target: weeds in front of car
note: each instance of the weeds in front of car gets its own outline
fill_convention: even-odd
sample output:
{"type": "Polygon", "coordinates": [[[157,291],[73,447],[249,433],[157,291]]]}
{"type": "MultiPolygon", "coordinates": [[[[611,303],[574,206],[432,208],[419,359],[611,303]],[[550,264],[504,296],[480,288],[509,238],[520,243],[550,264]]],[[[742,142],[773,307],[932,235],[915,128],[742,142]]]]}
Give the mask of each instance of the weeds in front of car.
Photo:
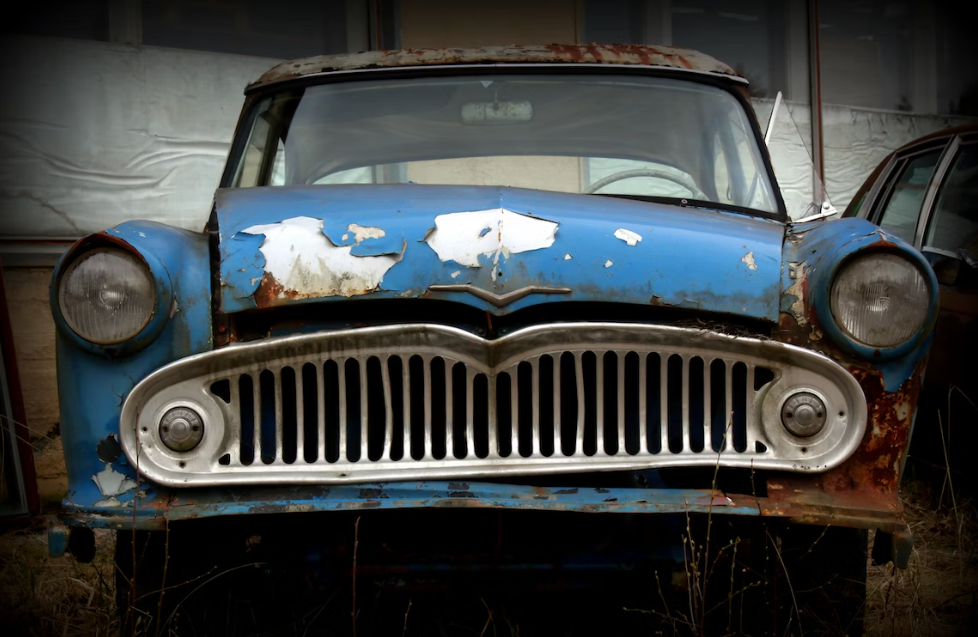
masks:
{"type": "Polygon", "coordinates": [[[96,531],[96,557],[90,564],[81,564],[71,557],[49,558],[44,523],[35,527],[6,533],[0,537],[0,614],[3,618],[3,632],[8,635],[44,636],[48,635],[79,636],[104,636],[117,634],[119,624],[116,613],[113,557],[114,531],[96,531]]]}
{"type": "MultiPolygon", "coordinates": [[[[906,482],[900,487],[907,520],[914,538],[914,546],[907,570],[895,569],[892,563],[880,566],[870,564],[867,577],[866,632],[870,635],[916,636],[969,635],[978,631],[978,561],[978,509],[972,495],[962,495],[952,476],[948,451],[953,426],[963,425],[953,421],[950,397],[956,392],[974,407],[974,402],[953,386],[948,395],[946,423],[938,412],[937,423],[919,423],[918,426],[938,425],[944,456],[944,479],[939,488],[924,481],[906,482]]],[[[963,426],[973,428],[977,422],[965,422],[963,426]]]]}

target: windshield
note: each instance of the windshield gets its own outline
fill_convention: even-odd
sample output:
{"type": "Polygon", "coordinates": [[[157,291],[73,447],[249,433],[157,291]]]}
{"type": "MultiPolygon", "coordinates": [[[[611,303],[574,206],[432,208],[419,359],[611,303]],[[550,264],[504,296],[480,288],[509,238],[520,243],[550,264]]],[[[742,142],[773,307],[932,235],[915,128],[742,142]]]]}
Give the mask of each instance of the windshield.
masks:
{"type": "Polygon", "coordinates": [[[692,205],[742,207],[774,214],[778,209],[755,138],[741,103],[731,94],[715,87],[678,79],[626,76],[515,73],[345,82],[299,88],[267,97],[255,103],[246,132],[248,142],[236,162],[233,187],[400,183],[523,187],[550,191],[688,201],[692,205]]]}

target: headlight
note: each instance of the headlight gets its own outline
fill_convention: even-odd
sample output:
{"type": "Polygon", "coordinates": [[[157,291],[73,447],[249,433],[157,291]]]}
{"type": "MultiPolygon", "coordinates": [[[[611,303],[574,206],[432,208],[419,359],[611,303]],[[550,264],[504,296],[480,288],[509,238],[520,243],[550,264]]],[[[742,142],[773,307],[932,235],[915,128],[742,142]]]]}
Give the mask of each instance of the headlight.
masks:
{"type": "Polygon", "coordinates": [[[852,339],[867,346],[877,348],[895,347],[909,340],[921,330],[927,317],[931,294],[926,280],[916,265],[907,259],[895,254],[878,252],[856,257],[841,270],[832,285],[830,300],[831,312],[839,327],[852,339]]]}
{"type": "Polygon", "coordinates": [[[154,281],[147,267],[137,258],[125,251],[112,248],[102,248],[86,253],[71,264],[61,278],[59,290],[59,304],[61,313],[69,327],[82,338],[97,344],[105,345],[118,343],[134,337],[147,325],[153,316],[156,300],[154,281]]]}

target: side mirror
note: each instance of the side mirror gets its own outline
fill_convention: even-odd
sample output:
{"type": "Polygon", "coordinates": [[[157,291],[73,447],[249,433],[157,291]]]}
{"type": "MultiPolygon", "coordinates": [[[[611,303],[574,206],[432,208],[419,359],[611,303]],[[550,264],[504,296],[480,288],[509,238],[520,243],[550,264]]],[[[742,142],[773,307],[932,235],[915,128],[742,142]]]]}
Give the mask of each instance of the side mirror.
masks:
{"type": "Polygon", "coordinates": [[[923,247],[921,251],[933,268],[938,282],[943,285],[955,285],[960,275],[962,267],[968,267],[966,262],[958,255],[952,252],[930,247],[923,247]]]}

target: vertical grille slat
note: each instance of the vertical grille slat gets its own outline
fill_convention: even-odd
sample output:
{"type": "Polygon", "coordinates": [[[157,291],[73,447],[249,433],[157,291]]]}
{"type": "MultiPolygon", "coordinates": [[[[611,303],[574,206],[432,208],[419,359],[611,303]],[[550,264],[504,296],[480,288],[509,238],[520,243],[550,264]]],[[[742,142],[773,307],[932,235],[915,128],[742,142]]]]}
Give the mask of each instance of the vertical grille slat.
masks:
{"type": "Polygon", "coordinates": [[[467,398],[466,405],[466,424],[465,429],[466,451],[465,458],[471,458],[476,457],[475,448],[474,423],[474,384],[475,372],[470,368],[466,370],[466,394],[467,398]]]}
{"type": "Polygon", "coordinates": [[[669,384],[668,362],[670,357],[666,355],[659,355],[660,371],[659,377],[660,415],[660,421],[659,425],[660,435],[660,453],[665,453],[669,451],[669,394],[668,390],[669,384]]]}
{"type": "Polygon", "coordinates": [[[638,355],[638,397],[639,401],[638,414],[639,436],[639,445],[638,454],[643,454],[648,453],[648,429],[647,425],[648,415],[648,397],[646,389],[647,385],[647,356],[638,355]]]}
{"type": "Polygon", "coordinates": [[[605,365],[605,357],[608,352],[596,352],[595,377],[595,405],[596,427],[595,431],[596,441],[596,455],[607,455],[604,431],[605,409],[604,375],[605,365]]]}
{"type": "Polygon", "coordinates": [[[574,352],[577,407],[576,438],[574,456],[584,455],[585,403],[582,352],[574,352]]]}
{"type": "Polygon", "coordinates": [[[422,373],[424,390],[423,395],[424,418],[423,423],[424,428],[423,451],[423,457],[426,461],[432,459],[432,442],[433,438],[432,431],[432,398],[431,369],[432,359],[427,357],[422,357],[423,369],[422,373]]]}
{"type": "Polygon", "coordinates": [[[720,451],[725,452],[732,448],[731,434],[733,415],[733,395],[732,391],[733,383],[733,366],[731,361],[724,359],[724,379],[725,383],[724,387],[725,409],[723,417],[723,430],[722,441],[720,451]]]}
{"type": "MultiPolygon", "coordinates": [[[[301,373],[302,367],[297,368],[299,369],[289,368],[286,369],[292,369],[293,385],[291,392],[290,404],[294,404],[294,423],[285,422],[283,426],[289,428],[290,431],[294,430],[295,434],[294,443],[294,457],[292,462],[304,462],[304,411],[303,386],[301,373]]],[[[283,393],[287,389],[283,387],[283,393]]]]}
{"type": "Polygon", "coordinates": [[[384,460],[390,460],[391,456],[393,437],[393,408],[389,364],[389,357],[381,358],[380,366],[385,414],[383,449],[381,457],[384,460]]]}
{"type": "Polygon", "coordinates": [[[282,387],[281,370],[272,373],[274,398],[274,446],[270,451],[270,456],[274,462],[283,462],[282,452],[283,448],[283,429],[284,425],[283,412],[282,387]]]}
{"type": "Polygon", "coordinates": [[[510,457],[516,457],[520,455],[520,444],[519,431],[520,427],[519,382],[519,374],[517,368],[513,368],[509,373],[510,405],[510,428],[511,430],[510,457]]]}
{"type": "Polygon", "coordinates": [[[713,451],[712,446],[711,430],[712,416],[711,401],[712,397],[711,392],[711,369],[714,359],[710,358],[706,358],[703,362],[703,446],[704,452],[708,452],[713,451]]]}
{"type": "Polygon", "coordinates": [[[487,378],[487,395],[488,400],[487,404],[488,432],[488,458],[497,458],[501,457],[499,446],[498,427],[498,410],[497,397],[498,384],[497,379],[487,378]]]}
{"type": "Polygon", "coordinates": [[[409,360],[404,360],[402,356],[401,360],[402,378],[402,398],[403,408],[402,412],[403,424],[403,449],[401,459],[407,461],[411,459],[411,416],[412,412],[411,387],[411,377],[409,360]]]}
{"type": "Polygon", "coordinates": [[[682,362],[681,372],[681,452],[687,452],[691,451],[690,429],[690,358],[684,356],[680,358],[682,362]]]}
{"type": "Polygon", "coordinates": [[[627,407],[625,397],[625,390],[627,383],[625,372],[625,366],[626,354],[619,352],[617,356],[617,453],[623,454],[627,453],[626,446],[626,436],[625,427],[626,411],[627,407]]]}
{"type": "Polygon", "coordinates": [[[230,459],[230,464],[243,464],[240,459],[243,436],[243,418],[241,414],[240,387],[240,379],[236,379],[235,382],[229,382],[229,388],[230,398],[226,414],[226,425],[230,432],[229,441],[226,451],[230,459]]]}
{"type": "Polygon", "coordinates": [[[754,418],[755,374],[756,369],[754,365],[746,365],[747,372],[745,394],[745,407],[744,411],[745,423],[744,440],[745,438],[745,452],[755,448],[756,438],[753,434],[753,428],[752,426],[754,418]]]}
{"type": "Polygon", "coordinates": [[[346,370],[345,360],[341,359],[337,361],[338,395],[339,420],[338,424],[339,432],[338,454],[340,461],[345,461],[349,460],[347,446],[347,431],[348,427],[347,410],[347,393],[346,370]]]}
{"type": "Polygon", "coordinates": [[[454,445],[454,418],[455,398],[453,390],[453,376],[454,362],[446,359],[444,369],[445,399],[445,438],[446,458],[450,459],[455,458],[454,445]]]}
{"type": "Polygon", "coordinates": [[[540,361],[539,357],[535,357],[530,362],[531,383],[532,391],[531,393],[532,401],[531,457],[541,457],[540,436],[540,384],[539,365],[540,361]]]}
{"type": "Polygon", "coordinates": [[[560,371],[560,355],[552,357],[553,363],[553,385],[554,403],[553,410],[554,432],[554,450],[553,455],[558,457],[562,455],[561,451],[560,436],[560,428],[561,424],[560,409],[561,384],[560,371]]]}
{"type": "Polygon", "coordinates": [[[369,426],[369,403],[368,386],[367,363],[366,359],[358,359],[359,375],[359,384],[358,382],[360,404],[359,411],[360,420],[359,425],[360,435],[358,460],[365,460],[368,456],[369,426]]]}

